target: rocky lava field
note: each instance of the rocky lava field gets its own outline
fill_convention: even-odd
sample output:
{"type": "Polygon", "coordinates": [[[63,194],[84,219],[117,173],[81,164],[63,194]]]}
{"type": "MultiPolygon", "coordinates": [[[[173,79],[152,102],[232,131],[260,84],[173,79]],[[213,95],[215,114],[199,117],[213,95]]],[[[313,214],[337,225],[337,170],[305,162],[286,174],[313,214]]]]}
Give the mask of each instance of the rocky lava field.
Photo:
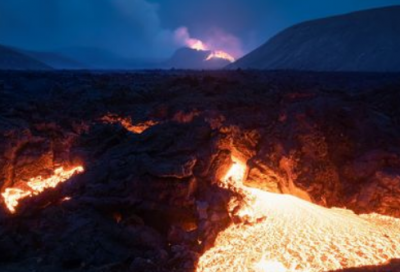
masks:
{"type": "MultiPolygon", "coordinates": [[[[399,236],[400,196],[400,74],[318,73],[270,72],[237,70],[206,72],[182,71],[104,72],[0,72],[0,223],[0,271],[13,272],[31,271],[166,272],[219,271],[198,266],[199,260],[217,244],[219,235],[233,226],[255,227],[269,217],[268,213],[255,219],[239,212],[249,203],[244,192],[230,183],[223,183],[236,159],[244,164],[242,185],[274,196],[275,202],[266,208],[279,223],[294,221],[290,229],[307,233],[319,224],[319,214],[308,214],[308,220],[297,216],[298,212],[284,213],[283,205],[277,213],[273,206],[280,206],[280,197],[295,197],[291,201],[302,207],[313,205],[320,210],[347,210],[346,214],[363,226],[359,218],[378,216],[389,220],[395,231],[390,233],[380,226],[382,237],[395,245],[391,247],[395,255],[399,236]]],[[[400,271],[399,263],[378,246],[381,267],[359,267],[343,271],[400,271]]],[[[246,270],[264,272],[307,271],[278,266],[276,270],[257,268],[246,270]]],[[[345,233],[357,233],[356,229],[337,219],[345,233]]],[[[221,261],[232,259],[233,250],[221,261]]],[[[317,243],[323,243],[324,235],[319,234],[317,243]]]]}

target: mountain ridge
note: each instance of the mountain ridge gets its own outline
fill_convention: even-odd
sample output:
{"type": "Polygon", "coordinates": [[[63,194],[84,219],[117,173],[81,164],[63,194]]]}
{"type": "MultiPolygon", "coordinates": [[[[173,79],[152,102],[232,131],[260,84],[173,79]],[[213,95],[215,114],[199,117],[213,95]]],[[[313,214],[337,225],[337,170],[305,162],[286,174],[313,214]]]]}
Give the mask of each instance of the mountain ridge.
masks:
{"type": "Polygon", "coordinates": [[[8,46],[0,45],[0,70],[52,70],[52,67],[40,61],[13,48],[8,46]]]}
{"type": "Polygon", "coordinates": [[[400,6],[386,7],[354,12],[300,23],[286,29],[275,36],[259,47],[228,67],[233,68],[245,68],[275,70],[331,71],[394,72],[400,72],[400,57],[397,52],[400,47],[400,6]]]}

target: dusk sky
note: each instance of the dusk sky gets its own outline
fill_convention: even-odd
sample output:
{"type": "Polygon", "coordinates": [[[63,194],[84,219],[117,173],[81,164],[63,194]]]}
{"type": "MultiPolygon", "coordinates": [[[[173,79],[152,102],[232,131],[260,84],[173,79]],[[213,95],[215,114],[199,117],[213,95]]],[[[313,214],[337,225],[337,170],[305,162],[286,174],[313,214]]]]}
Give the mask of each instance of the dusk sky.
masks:
{"type": "Polygon", "coordinates": [[[185,39],[194,38],[204,41],[215,49],[221,47],[238,57],[262,44],[273,35],[287,27],[306,20],[371,8],[400,4],[400,0],[234,0],[204,0],[200,1],[166,0],[0,0],[0,43],[28,49],[54,51],[65,48],[76,47],[93,47],[110,51],[128,57],[150,57],[159,58],[169,56],[174,50],[185,45],[185,39]]]}

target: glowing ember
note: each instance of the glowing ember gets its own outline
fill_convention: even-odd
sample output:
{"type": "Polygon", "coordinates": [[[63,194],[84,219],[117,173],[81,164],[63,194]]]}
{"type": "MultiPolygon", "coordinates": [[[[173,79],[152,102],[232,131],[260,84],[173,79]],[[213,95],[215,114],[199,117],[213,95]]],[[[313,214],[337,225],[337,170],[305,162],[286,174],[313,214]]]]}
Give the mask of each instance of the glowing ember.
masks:
{"type": "Polygon", "coordinates": [[[117,116],[117,115],[110,114],[101,118],[101,121],[111,124],[119,123],[121,125],[127,130],[131,132],[136,134],[140,134],[142,133],[149,128],[159,123],[151,120],[136,124],[133,124],[131,118],[129,117],[125,117],[127,118],[117,116]]]}
{"type": "Polygon", "coordinates": [[[304,271],[311,272],[335,270],[344,268],[383,264],[391,259],[400,257],[400,220],[393,218],[376,214],[359,216],[346,209],[329,209],[321,207],[289,195],[279,195],[243,186],[242,182],[246,168],[244,164],[237,161],[222,181],[220,186],[232,188],[242,194],[245,200],[241,205],[240,212],[235,212],[238,202],[234,198],[228,206],[232,216],[240,216],[245,223],[232,225],[218,235],[214,247],[207,251],[200,259],[197,272],[226,272],[230,271],[253,272],[285,272],[304,271]]]}
{"type": "Polygon", "coordinates": [[[227,53],[223,51],[213,51],[206,59],[206,61],[213,59],[224,59],[228,61],[233,63],[236,60],[232,56],[227,53]]]}
{"type": "Polygon", "coordinates": [[[5,204],[10,212],[14,213],[19,202],[19,200],[39,194],[45,190],[49,188],[55,188],[59,184],[64,182],[70,178],[75,174],[83,172],[84,170],[82,166],[78,166],[66,171],[63,167],[61,167],[56,169],[53,175],[48,178],[44,178],[41,176],[31,178],[28,182],[24,183],[21,182],[20,184],[26,184],[26,186],[17,188],[7,188],[2,194],[5,204]]]}
{"type": "Polygon", "coordinates": [[[69,197],[65,197],[60,201],[63,202],[69,201],[73,198],[69,197]]]}

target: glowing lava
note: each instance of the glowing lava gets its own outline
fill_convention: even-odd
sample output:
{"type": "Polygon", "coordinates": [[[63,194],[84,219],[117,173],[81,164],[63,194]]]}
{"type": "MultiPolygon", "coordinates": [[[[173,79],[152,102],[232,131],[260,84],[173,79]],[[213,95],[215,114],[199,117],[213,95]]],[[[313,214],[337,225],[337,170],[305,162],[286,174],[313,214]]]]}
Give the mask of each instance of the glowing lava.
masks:
{"type": "Polygon", "coordinates": [[[55,188],[58,184],[62,183],[71,178],[75,174],[83,172],[84,170],[82,166],[78,166],[66,171],[63,167],[55,169],[54,174],[48,178],[44,178],[40,176],[32,178],[26,183],[22,182],[19,183],[20,186],[5,189],[5,190],[2,194],[5,204],[11,213],[15,213],[17,207],[20,200],[29,197],[40,194],[40,193],[49,188],[55,188]],[[24,186],[21,185],[24,184],[24,186]]]}
{"type": "Polygon", "coordinates": [[[223,59],[228,61],[232,63],[235,61],[235,58],[226,52],[219,50],[213,51],[215,50],[210,50],[208,46],[205,45],[202,41],[195,39],[191,39],[187,41],[187,43],[188,47],[199,51],[211,51],[210,53],[204,61],[208,61],[214,59],[223,59]]]}
{"type": "Polygon", "coordinates": [[[223,51],[213,51],[206,59],[206,61],[213,59],[224,59],[232,63],[235,61],[235,58],[234,58],[230,55],[227,53],[223,51]]]}
{"type": "Polygon", "coordinates": [[[198,265],[197,272],[295,272],[319,272],[359,266],[384,264],[391,259],[400,257],[400,220],[375,214],[359,216],[346,209],[327,209],[289,195],[279,195],[243,186],[243,179],[246,169],[245,164],[236,161],[226,176],[221,182],[221,187],[228,187],[238,192],[245,198],[243,200],[232,199],[228,206],[231,216],[238,216],[242,218],[243,223],[233,224],[219,234],[215,242],[215,246],[203,254],[198,265]],[[241,209],[236,211],[239,204],[241,209]]]}
{"type": "Polygon", "coordinates": [[[149,128],[159,123],[151,120],[136,124],[132,124],[132,119],[129,117],[121,117],[113,114],[109,114],[104,116],[100,119],[105,123],[114,124],[118,123],[122,126],[127,130],[131,132],[136,134],[140,134],[142,133],[149,128]]]}

